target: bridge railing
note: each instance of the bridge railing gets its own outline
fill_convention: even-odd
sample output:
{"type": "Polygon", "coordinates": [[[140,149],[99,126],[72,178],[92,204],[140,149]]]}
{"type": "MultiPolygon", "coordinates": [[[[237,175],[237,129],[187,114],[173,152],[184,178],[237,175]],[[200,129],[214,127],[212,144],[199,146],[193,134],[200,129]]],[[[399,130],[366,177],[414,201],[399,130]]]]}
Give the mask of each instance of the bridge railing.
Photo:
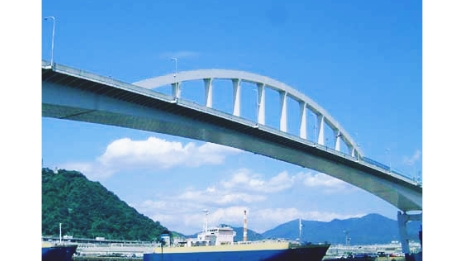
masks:
{"type": "Polygon", "coordinates": [[[237,122],[250,127],[256,127],[257,123],[254,122],[250,120],[235,116],[234,116],[230,114],[213,108],[205,107],[205,106],[192,101],[177,98],[176,101],[177,104],[183,106],[205,113],[213,114],[213,115],[221,117],[231,121],[237,122]]]}
{"type": "Polygon", "coordinates": [[[353,156],[325,145],[321,145],[315,142],[301,138],[301,137],[264,125],[259,124],[253,121],[232,115],[213,108],[206,107],[193,101],[177,98],[176,101],[178,105],[185,106],[198,111],[211,114],[251,127],[260,129],[278,136],[297,141],[306,145],[314,147],[323,150],[331,152],[331,153],[377,170],[382,172],[387,175],[390,175],[403,180],[407,182],[414,183],[421,186],[421,183],[407,175],[403,174],[396,170],[394,170],[387,166],[370,158],[353,156]]]}
{"type": "Polygon", "coordinates": [[[408,182],[416,183],[417,185],[421,185],[421,183],[409,176],[404,174],[370,158],[353,156],[349,154],[339,151],[327,146],[318,144],[318,143],[307,140],[293,134],[284,132],[274,128],[256,123],[256,122],[226,113],[213,108],[209,108],[195,102],[182,99],[177,99],[177,104],[198,110],[205,113],[209,113],[247,126],[261,129],[278,136],[284,137],[289,139],[296,140],[301,143],[323,150],[328,151],[341,157],[354,161],[358,163],[380,171],[388,175],[390,175],[408,182]]]}

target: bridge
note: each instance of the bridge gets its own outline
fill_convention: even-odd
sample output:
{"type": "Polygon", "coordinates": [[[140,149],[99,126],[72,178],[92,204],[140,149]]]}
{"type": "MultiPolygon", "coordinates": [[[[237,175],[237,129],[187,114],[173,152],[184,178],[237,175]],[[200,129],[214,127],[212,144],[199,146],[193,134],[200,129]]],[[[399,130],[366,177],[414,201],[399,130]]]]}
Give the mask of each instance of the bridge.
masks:
{"type": "Polygon", "coordinates": [[[182,72],[143,80],[132,84],[59,64],[42,61],[42,116],[55,118],[104,124],[173,135],[225,145],[265,156],[321,172],[354,185],[377,196],[398,208],[398,220],[404,253],[409,253],[409,241],[411,236],[406,234],[406,225],[409,220],[422,220],[422,186],[414,180],[374,160],[365,157],[355,141],[333,117],[313,100],[287,85],[271,78],[247,72],[230,70],[202,70],[182,72]],[[233,94],[233,113],[228,113],[213,107],[213,82],[218,79],[230,80],[233,94]],[[247,119],[241,116],[241,91],[243,83],[256,85],[258,98],[256,121],[247,119]],[[280,124],[279,129],[266,125],[266,110],[265,95],[268,91],[275,91],[280,95],[279,114],[280,124]],[[181,88],[187,81],[202,81],[204,85],[204,104],[181,98],[181,88]],[[299,136],[288,132],[287,105],[289,98],[299,103],[299,136]],[[308,140],[307,129],[308,112],[317,118],[317,140],[308,140]],[[335,142],[333,147],[325,143],[325,129],[332,130],[335,142]],[[168,85],[171,89],[171,94],[165,94],[152,89],[168,85]]]}

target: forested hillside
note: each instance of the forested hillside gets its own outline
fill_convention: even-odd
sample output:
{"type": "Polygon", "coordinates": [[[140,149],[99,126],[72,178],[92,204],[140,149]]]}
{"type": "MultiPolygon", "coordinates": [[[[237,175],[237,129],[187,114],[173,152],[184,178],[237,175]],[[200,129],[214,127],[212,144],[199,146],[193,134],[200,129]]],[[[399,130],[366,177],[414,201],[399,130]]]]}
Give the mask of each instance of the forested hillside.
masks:
{"type": "Polygon", "coordinates": [[[57,174],[45,167],[42,171],[42,235],[47,236],[59,236],[59,223],[62,223],[62,234],[71,235],[75,237],[87,238],[104,237],[108,239],[119,239],[132,240],[155,241],[159,239],[160,234],[165,233],[170,231],[160,224],[139,213],[125,202],[120,200],[115,194],[109,191],[98,182],[89,181],[84,175],[76,171],[59,170],[57,174]]]}

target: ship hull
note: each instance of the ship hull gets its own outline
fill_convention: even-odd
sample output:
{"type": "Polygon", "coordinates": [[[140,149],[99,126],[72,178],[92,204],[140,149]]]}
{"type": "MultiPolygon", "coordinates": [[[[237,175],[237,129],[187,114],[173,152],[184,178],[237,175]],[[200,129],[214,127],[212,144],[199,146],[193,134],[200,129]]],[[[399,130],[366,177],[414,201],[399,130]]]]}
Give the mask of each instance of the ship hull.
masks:
{"type": "Polygon", "coordinates": [[[76,252],[77,246],[78,245],[61,245],[59,246],[42,247],[42,261],[72,261],[72,257],[75,252],[76,252]]]}
{"type": "Polygon", "coordinates": [[[199,261],[197,260],[206,261],[290,261],[288,260],[297,261],[321,261],[330,245],[316,245],[309,247],[282,249],[271,250],[273,249],[261,250],[221,251],[201,252],[187,252],[183,253],[179,252],[175,253],[146,253],[143,257],[143,261],[199,261]]]}

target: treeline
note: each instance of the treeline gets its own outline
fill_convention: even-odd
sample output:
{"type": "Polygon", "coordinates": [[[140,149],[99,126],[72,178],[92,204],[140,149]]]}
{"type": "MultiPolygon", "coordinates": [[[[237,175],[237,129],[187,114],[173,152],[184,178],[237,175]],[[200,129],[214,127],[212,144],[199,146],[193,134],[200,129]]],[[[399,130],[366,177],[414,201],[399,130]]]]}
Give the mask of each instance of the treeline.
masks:
{"type": "Polygon", "coordinates": [[[139,240],[146,241],[157,241],[162,233],[170,233],[170,231],[159,223],[139,213],[98,182],[89,181],[82,173],[75,171],[60,170],[56,173],[47,168],[42,168],[42,235],[47,236],[59,236],[59,223],[62,223],[62,234],[71,235],[75,238],[88,238],[103,237],[107,239],[139,240]]]}

